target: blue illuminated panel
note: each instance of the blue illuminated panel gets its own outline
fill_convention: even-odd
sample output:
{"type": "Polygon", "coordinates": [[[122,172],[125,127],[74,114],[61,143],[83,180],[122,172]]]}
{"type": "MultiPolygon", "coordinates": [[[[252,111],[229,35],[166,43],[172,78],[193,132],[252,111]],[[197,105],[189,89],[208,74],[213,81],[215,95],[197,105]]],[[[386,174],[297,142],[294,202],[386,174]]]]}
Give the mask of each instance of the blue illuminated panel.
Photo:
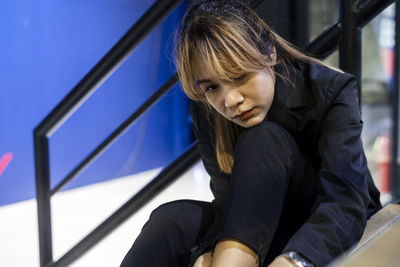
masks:
{"type": "MultiPolygon", "coordinates": [[[[153,1],[103,0],[38,1],[17,0],[0,2],[0,37],[0,194],[0,206],[35,197],[34,157],[33,152],[33,130],[62,99],[114,45],[153,3],[153,1]]],[[[185,9],[183,3],[145,40],[121,66],[50,139],[51,185],[56,185],[83,159],[132,113],[175,72],[172,60],[172,49],[173,33],[185,9]]],[[[190,124],[187,110],[188,102],[178,87],[172,90],[149,112],[142,118],[89,167],[69,184],[66,189],[82,186],[166,165],[179,155],[191,141],[190,124]]]]}

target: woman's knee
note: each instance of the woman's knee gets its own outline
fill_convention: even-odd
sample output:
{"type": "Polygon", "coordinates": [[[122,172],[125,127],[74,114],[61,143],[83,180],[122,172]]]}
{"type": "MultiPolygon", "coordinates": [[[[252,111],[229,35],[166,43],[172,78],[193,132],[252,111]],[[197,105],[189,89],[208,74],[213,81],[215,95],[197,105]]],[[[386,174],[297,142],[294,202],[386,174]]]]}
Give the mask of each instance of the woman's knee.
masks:
{"type": "Polygon", "coordinates": [[[265,121],[253,127],[246,129],[241,135],[236,146],[235,154],[243,153],[247,156],[251,155],[253,152],[258,155],[264,151],[271,152],[277,150],[280,152],[290,153],[297,149],[297,145],[293,137],[288,131],[278,124],[270,121],[265,121]]]}
{"type": "Polygon", "coordinates": [[[179,210],[183,208],[186,204],[179,201],[173,201],[175,202],[171,202],[160,205],[160,206],[153,210],[150,216],[149,220],[156,220],[161,223],[170,223],[175,221],[178,220],[178,219],[180,215],[179,210]]]}
{"type": "Polygon", "coordinates": [[[190,259],[190,249],[194,246],[197,239],[199,229],[199,225],[202,220],[202,209],[206,210],[210,204],[205,202],[185,200],[175,201],[161,205],[152,212],[149,219],[145,225],[126,256],[121,266],[162,266],[164,263],[169,266],[186,266],[190,259]]]}
{"type": "Polygon", "coordinates": [[[149,220],[143,228],[149,228],[155,235],[164,234],[171,235],[169,234],[188,232],[195,230],[199,231],[204,226],[200,225],[203,223],[207,226],[207,221],[211,221],[213,216],[212,210],[210,204],[205,202],[186,200],[179,200],[164,204],[155,209],[151,214],[149,220]]]}
{"type": "Polygon", "coordinates": [[[151,214],[148,221],[144,227],[145,228],[150,228],[152,233],[158,235],[164,232],[168,233],[168,232],[172,231],[177,228],[179,228],[182,223],[186,220],[184,213],[180,212],[183,209],[185,209],[186,204],[182,202],[173,202],[169,203],[163,204],[154,210],[151,214]]]}

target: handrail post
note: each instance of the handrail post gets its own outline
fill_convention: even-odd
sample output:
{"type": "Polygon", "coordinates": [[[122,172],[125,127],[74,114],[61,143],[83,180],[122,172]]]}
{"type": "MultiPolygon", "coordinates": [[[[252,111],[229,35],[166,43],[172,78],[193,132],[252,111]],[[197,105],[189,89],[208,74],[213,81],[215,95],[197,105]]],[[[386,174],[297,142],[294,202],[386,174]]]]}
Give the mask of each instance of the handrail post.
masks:
{"type": "Polygon", "coordinates": [[[354,12],[355,5],[358,0],[340,0],[340,22],[342,25],[342,32],[341,37],[339,43],[339,67],[344,71],[355,75],[358,82],[358,98],[359,108],[361,111],[361,28],[357,24],[356,15],[354,12]]]}
{"type": "Polygon", "coordinates": [[[51,215],[50,190],[49,156],[48,138],[42,133],[35,131],[34,134],[34,145],[35,161],[36,183],[37,208],[38,212],[38,220],[39,242],[40,266],[43,267],[48,266],[53,262],[52,249],[51,215]]]}
{"type": "Polygon", "coordinates": [[[393,115],[392,144],[392,167],[391,184],[391,188],[392,200],[400,200],[400,179],[399,172],[400,174],[399,163],[399,115],[400,109],[399,105],[400,97],[400,0],[397,0],[395,10],[395,46],[394,50],[395,60],[395,64],[393,76],[394,81],[393,96],[394,100],[393,105],[393,115]]]}
{"type": "Polygon", "coordinates": [[[380,13],[388,6],[395,1],[393,0],[369,0],[367,1],[357,1],[357,5],[355,8],[355,12],[357,15],[357,26],[361,27],[361,28],[365,26],[366,24],[370,22],[371,19],[375,17],[380,13]]]}

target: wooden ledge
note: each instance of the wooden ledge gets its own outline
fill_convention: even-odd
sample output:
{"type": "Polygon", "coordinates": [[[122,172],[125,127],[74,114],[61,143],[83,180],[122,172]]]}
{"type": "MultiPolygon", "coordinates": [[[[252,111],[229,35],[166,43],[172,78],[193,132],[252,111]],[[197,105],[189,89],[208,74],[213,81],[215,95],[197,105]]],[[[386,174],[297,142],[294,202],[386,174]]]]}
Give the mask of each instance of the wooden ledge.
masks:
{"type": "Polygon", "coordinates": [[[357,246],[353,249],[351,253],[355,252],[373,239],[377,237],[390,227],[393,224],[400,219],[400,204],[388,204],[370,218],[367,222],[366,228],[362,237],[357,246]]]}
{"type": "Polygon", "coordinates": [[[389,204],[369,219],[363,235],[360,241],[355,248],[345,255],[342,256],[329,265],[329,267],[375,267],[379,266],[392,267],[400,266],[400,204],[389,204]]]}

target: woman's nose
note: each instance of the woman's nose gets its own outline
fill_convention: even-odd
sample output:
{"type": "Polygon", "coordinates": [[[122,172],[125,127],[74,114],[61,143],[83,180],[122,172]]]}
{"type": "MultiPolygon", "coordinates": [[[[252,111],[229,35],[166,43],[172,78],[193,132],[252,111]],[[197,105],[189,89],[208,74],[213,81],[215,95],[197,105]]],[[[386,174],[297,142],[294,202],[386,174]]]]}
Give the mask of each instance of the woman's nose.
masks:
{"type": "Polygon", "coordinates": [[[238,90],[232,89],[226,93],[225,100],[225,107],[228,108],[236,107],[236,106],[244,101],[244,97],[243,96],[238,90]]]}

